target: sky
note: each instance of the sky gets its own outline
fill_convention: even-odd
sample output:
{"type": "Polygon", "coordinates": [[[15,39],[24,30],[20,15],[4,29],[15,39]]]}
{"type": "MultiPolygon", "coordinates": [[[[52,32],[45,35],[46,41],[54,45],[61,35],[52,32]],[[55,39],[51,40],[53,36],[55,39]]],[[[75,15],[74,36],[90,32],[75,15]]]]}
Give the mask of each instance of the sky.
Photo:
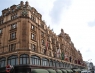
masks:
{"type": "MultiPolygon", "coordinates": [[[[61,28],[63,29],[65,33],[69,34],[69,35],[71,38],[72,42],[73,42],[76,49],[77,49],[78,51],[79,49],[82,54],[83,59],[84,61],[93,62],[94,66],[95,64],[95,57],[94,59],[95,51],[95,32],[94,34],[95,30],[95,0],[23,0],[24,2],[28,1],[31,7],[35,7],[38,12],[42,14],[42,18],[46,23],[46,25],[50,26],[50,29],[54,29],[53,30],[57,35],[61,32],[61,28]]],[[[11,5],[16,4],[16,5],[20,3],[20,0],[0,0],[0,14],[1,16],[1,11],[6,8],[10,7],[11,5]]]]}

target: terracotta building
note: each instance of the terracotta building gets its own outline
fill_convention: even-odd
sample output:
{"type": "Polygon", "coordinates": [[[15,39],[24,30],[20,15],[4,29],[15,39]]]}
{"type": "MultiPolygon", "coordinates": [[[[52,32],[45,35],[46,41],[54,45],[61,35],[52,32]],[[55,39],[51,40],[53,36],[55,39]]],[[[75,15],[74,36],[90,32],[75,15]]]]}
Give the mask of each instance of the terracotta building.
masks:
{"type": "Polygon", "coordinates": [[[42,16],[35,8],[30,6],[28,2],[25,2],[25,5],[23,1],[21,1],[20,4],[16,5],[13,5],[9,8],[2,10],[2,14],[0,17],[0,68],[4,67],[9,64],[10,65],[14,66],[17,65],[23,65],[25,64],[47,66],[55,67],[55,65],[58,67],[71,68],[75,67],[82,68],[84,67],[83,63],[82,54],[81,54],[79,50],[78,52],[74,46],[73,42],[72,42],[70,37],[67,33],[66,34],[62,28],[61,31],[59,35],[57,35],[48,27],[47,27],[46,23],[42,20],[42,16]]]}

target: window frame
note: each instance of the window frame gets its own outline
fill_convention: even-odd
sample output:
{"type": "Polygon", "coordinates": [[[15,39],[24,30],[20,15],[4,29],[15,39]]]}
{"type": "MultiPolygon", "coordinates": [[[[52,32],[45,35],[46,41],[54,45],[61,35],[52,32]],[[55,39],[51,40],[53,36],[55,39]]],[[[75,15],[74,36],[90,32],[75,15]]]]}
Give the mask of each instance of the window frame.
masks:
{"type": "Polygon", "coordinates": [[[42,58],[42,66],[49,66],[49,60],[46,58],[42,58]]]}
{"type": "Polygon", "coordinates": [[[36,51],[36,45],[35,44],[31,44],[31,47],[32,51],[36,51]]]}
{"type": "Polygon", "coordinates": [[[4,57],[0,58],[0,68],[3,67],[7,66],[6,65],[6,59],[7,58],[4,57]],[[2,64],[3,64],[3,65],[2,66],[2,64]]]}
{"type": "Polygon", "coordinates": [[[18,65],[18,56],[16,55],[11,55],[13,56],[9,56],[7,59],[7,64],[12,65],[12,66],[17,65],[18,65]],[[16,61],[15,62],[14,65],[11,64],[13,63],[12,60],[16,61]]]}
{"type": "Polygon", "coordinates": [[[25,62],[25,64],[29,64],[29,55],[25,54],[21,54],[23,55],[20,55],[20,65],[23,65],[25,62]],[[25,60],[25,61],[24,62],[24,60],[25,60]]]}
{"type": "Polygon", "coordinates": [[[36,56],[37,55],[32,55],[31,58],[31,63],[32,65],[36,65],[40,66],[41,65],[41,61],[40,57],[36,56]]]}
{"type": "Polygon", "coordinates": [[[16,44],[10,44],[9,47],[9,51],[15,51],[16,47],[16,44]]]}
{"type": "Polygon", "coordinates": [[[17,23],[16,23],[12,24],[11,25],[11,29],[16,29],[17,27],[17,23]],[[15,25],[15,28],[14,26],[15,25]]]}
{"type": "Polygon", "coordinates": [[[16,39],[16,32],[12,32],[11,34],[10,32],[10,40],[12,40],[16,39]]]}

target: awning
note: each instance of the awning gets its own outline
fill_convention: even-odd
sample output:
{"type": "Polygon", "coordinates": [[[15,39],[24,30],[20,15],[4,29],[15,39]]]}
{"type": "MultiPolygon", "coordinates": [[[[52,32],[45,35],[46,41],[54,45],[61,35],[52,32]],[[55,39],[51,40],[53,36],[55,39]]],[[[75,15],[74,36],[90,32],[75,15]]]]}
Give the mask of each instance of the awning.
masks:
{"type": "Polygon", "coordinates": [[[62,73],[67,73],[67,71],[63,69],[61,69],[62,71],[62,73]]]}
{"type": "Polygon", "coordinates": [[[72,73],[70,72],[74,72],[72,70],[68,69],[67,68],[67,72],[72,73]]]}
{"type": "Polygon", "coordinates": [[[82,71],[79,69],[72,69],[75,71],[82,71]]]}
{"type": "Polygon", "coordinates": [[[32,69],[31,73],[49,73],[47,70],[43,69],[32,69]]]}
{"type": "Polygon", "coordinates": [[[56,69],[57,73],[62,73],[62,71],[61,70],[57,70],[56,69]]]}
{"type": "Polygon", "coordinates": [[[50,73],[56,73],[56,71],[52,69],[48,69],[46,70],[50,73]]]}

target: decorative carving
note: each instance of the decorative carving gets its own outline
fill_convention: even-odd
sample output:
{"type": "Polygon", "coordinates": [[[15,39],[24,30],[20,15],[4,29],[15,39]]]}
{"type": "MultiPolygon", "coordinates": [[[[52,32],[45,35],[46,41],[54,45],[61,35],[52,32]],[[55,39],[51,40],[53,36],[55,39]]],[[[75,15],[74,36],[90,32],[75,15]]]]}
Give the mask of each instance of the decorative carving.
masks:
{"type": "Polygon", "coordinates": [[[61,34],[60,32],[59,37],[61,37],[65,39],[66,41],[71,42],[71,40],[68,34],[63,32],[65,31],[62,29],[61,30],[61,34]]]}
{"type": "Polygon", "coordinates": [[[23,17],[24,16],[27,16],[28,14],[27,10],[25,8],[22,12],[23,17]]]}
{"type": "Polygon", "coordinates": [[[64,38],[64,31],[65,30],[61,29],[61,34],[60,32],[59,36],[64,38]]]}

